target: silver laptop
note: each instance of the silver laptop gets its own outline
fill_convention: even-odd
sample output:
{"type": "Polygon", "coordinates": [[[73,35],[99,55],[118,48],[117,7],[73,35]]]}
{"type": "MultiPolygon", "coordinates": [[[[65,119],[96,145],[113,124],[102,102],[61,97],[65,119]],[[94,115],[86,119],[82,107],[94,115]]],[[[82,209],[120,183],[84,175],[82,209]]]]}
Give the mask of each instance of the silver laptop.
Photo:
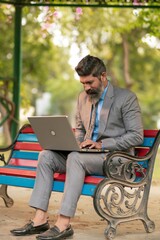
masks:
{"type": "Polygon", "coordinates": [[[43,149],[53,150],[70,151],[94,152],[106,152],[106,150],[92,149],[85,148],[81,149],[78,144],[74,135],[73,129],[72,128],[68,120],[68,117],[64,115],[57,115],[53,116],[36,116],[28,117],[28,119],[37,137],[39,142],[43,149]]]}

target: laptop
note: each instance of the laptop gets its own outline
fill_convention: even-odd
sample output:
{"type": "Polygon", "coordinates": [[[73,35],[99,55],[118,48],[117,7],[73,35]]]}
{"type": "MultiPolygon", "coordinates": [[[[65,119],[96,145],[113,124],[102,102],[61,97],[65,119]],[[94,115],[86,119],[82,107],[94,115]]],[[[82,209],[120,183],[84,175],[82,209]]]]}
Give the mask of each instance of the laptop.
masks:
{"type": "Polygon", "coordinates": [[[63,115],[55,115],[53,116],[36,116],[28,117],[28,119],[36,135],[39,142],[43,149],[50,150],[70,151],[87,152],[108,152],[107,150],[97,149],[80,148],[77,142],[72,128],[70,124],[67,116],[63,115]]]}

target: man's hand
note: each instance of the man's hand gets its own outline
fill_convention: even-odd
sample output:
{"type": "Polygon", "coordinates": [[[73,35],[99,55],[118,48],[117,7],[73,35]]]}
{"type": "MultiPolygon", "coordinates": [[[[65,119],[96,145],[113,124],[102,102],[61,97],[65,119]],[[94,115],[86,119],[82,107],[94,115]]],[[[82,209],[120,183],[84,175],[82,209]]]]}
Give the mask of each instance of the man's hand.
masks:
{"type": "Polygon", "coordinates": [[[95,142],[89,139],[86,140],[80,144],[81,149],[82,148],[85,148],[94,149],[92,148],[97,149],[101,149],[102,148],[102,144],[101,141],[97,142],[95,142]]]}

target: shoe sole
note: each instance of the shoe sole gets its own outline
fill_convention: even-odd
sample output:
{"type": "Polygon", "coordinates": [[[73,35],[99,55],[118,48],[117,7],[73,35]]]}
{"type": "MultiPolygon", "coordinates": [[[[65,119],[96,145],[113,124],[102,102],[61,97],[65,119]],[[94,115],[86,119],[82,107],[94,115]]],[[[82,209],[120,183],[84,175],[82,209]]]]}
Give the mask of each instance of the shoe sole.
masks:
{"type": "Polygon", "coordinates": [[[33,232],[32,234],[32,232],[28,233],[23,233],[25,234],[19,233],[12,233],[11,231],[12,235],[17,236],[26,236],[38,234],[42,234],[44,232],[48,230],[47,228],[46,230],[37,232],[33,232]]]}
{"type": "Polygon", "coordinates": [[[67,235],[67,232],[65,236],[61,236],[55,237],[57,236],[53,237],[47,237],[43,236],[45,237],[41,236],[37,236],[36,239],[39,240],[60,240],[68,238],[72,239],[74,234],[73,230],[71,233],[70,231],[67,235]]]}

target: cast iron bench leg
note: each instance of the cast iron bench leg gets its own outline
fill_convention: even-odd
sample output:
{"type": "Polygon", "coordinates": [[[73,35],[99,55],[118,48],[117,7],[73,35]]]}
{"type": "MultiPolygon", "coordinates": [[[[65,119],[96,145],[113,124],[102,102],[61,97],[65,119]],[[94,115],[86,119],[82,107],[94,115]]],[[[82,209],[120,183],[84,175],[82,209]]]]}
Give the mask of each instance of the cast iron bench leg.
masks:
{"type": "Polygon", "coordinates": [[[13,199],[8,196],[7,191],[7,187],[9,186],[5,185],[1,185],[0,190],[0,197],[3,198],[4,202],[7,208],[8,207],[12,207],[12,206],[14,203],[13,199]]]}
{"type": "Polygon", "coordinates": [[[155,223],[148,218],[148,217],[147,215],[145,219],[142,219],[143,224],[147,233],[151,233],[152,232],[155,230],[155,223]]]}

